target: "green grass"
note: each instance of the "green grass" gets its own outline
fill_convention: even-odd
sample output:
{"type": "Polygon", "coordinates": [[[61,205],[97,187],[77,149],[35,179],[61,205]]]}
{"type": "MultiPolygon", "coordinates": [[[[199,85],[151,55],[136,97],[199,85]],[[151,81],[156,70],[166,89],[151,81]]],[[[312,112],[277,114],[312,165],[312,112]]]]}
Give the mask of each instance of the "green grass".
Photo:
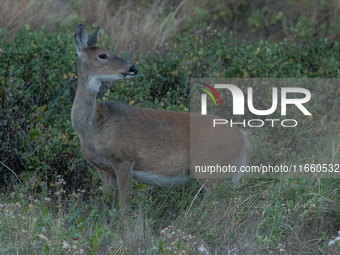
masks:
{"type": "Polygon", "coordinates": [[[67,190],[66,185],[56,176],[56,181],[51,183],[55,189],[48,187],[38,180],[31,179],[22,185],[16,185],[9,194],[1,196],[1,232],[0,239],[2,252],[8,254],[78,254],[84,254],[121,254],[157,254],[161,251],[165,254],[196,254],[196,248],[202,246],[211,252],[215,251],[219,254],[224,254],[230,251],[240,254],[245,253],[266,254],[284,249],[288,241],[291,253],[310,254],[316,249],[327,252],[327,244],[338,230],[338,193],[339,183],[333,179],[259,179],[243,179],[236,189],[221,187],[217,188],[213,194],[193,200],[195,188],[169,190],[140,187],[135,183],[129,210],[129,226],[122,225],[120,212],[112,208],[102,195],[100,187],[86,192],[82,190],[72,193],[67,190]],[[191,201],[194,205],[189,209],[191,201]]]}

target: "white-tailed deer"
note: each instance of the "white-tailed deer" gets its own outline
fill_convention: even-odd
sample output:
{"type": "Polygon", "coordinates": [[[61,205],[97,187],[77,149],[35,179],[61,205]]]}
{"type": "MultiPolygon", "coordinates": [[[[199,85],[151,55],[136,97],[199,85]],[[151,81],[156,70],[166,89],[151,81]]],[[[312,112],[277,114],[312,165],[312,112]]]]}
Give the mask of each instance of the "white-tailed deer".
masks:
{"type": "MultiPolygon", "coordinates": [[[[190,123],[199,127],[197,132],[191,134],[191,151],[200,162],[195,162],[196,166],[205,163],[212,159],[220,157],[224,158],[224,165],[230,164],[239,167],[247,162],[250,152],[250,148],[247,138],[239,128],[222,125],[214,129],[215,136],[210,136],[212,120],[218,116],[208,115],[204,116],[182,112],[165,111],[136,107],[118,102],[97,102],[96,97],[102,81],[109,81],[134,77],[138,72],[136,67],[117,57],[107,50],[97,46],[99,25],[89,39],[84,26],[79,23],[75,36],[79,58],[78,67],[78,83],[75,98],[72,109],[72,123],[80,139],[83,154],[90,162],[100,170],[102,180],[106,189],[111,186],[119,187],[119,201],[121,208],[125,208],[129,201],[132,182],[132,177],[142,183],[164,187],[190,182],[190,123]],[[201,144],[210,146],[207,150],[210,155],[200,150],[201,144]]],[[[203,183],[208,179],[206,186],[216,183],[220,179],[208,174],[195,178],[198,182],[203,183]]],[[[233,175],[235,182],[240,178],[242,173],[238,172],[233,175]]]]}

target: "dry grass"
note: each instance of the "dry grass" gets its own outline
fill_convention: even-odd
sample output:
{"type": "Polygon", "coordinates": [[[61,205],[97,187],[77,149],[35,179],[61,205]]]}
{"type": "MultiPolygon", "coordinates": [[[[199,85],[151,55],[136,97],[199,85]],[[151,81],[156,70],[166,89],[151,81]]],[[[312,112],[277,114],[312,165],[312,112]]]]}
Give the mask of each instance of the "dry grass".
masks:
{"type": "Polygon", "coordinates": [[[4,0],[0,0],[0,27],[4,27],[8,31],[7,36],[8,40],[12,40],[18,31],[24,24],[28,24],[35,28],[42,26],[54,32],[57,27],[67,27],[73,30],[79,22],[84,22],[86,25],[99,24],[105,32],[111,36],[111,43],[123,50],[129,50],[129,46],[133,40],[138,38],[138,42],[140,49],[151,48],[157,43],[164,42],[167,37],[178,29],[187,16],[194,14],[189,11],[193,4],[189,1],[183,0],[176,6],[171,5],[165,1],[154,1],[148,4],[141,5],[137,5],[135,1],[130,0],[122,4],[118,1],[111,2],[102,0],[98,1],[73,1],[49,0],[45,1],[35,0],[20,0],[16,1],[4,0]]]}
{"type": "Polygon", "coordinates": [[[281,39],[290,35],[290,28],[295,26],[302,15],[309,21],[314,20],[313,32],[321,36],[325,36],[332,39],[339,39],[339,34],[334,33],[339,23],[338,18],[340,14],[340,4],[335,0],[327,0],[324,4],[302,0],[292,2],[288,0],[279,2],[270,0],[255,1],[241,1],[235,0],[225,1],[174,0],[176,1],[148,0],[137,2],[132,0],[124,1],[109,1],[101,0],[97,1],[61,0],[18,0],[14,1],[8,0],[0,0],[0,27],[7,28],[7,40],[12,40],[18,31],[24,24],[28,24],[35,29],[42,26],[52,32],[68,28],[73,32],[80,21],[90,27],[93,23],[101,26],[104,31],[111,36],[111,43],[121,51],[128,51],[132,47],[138,48],[138,52],[154,48],[156,44],[163,44],[173,37],[175,33],[183,31],[188,19],[192,21],[197,25],[201,22],[207,21],[217,28],[226,27],[241,38],[250,40],[258,38],[266,38],[281,39]]]}
{"type": "MultiPolygon", "coordinates": [[[[130,221],[128,226],[121,225],[118,214],[110,215],[110,210],[102,199],[95,199],[95,192],[89,201],[84,193],[73,194],[67,197],[59,195],[64,185],[62,181],[54,183],[58,189],[50,193],[48,198],[42,194],[30,195],[29,188],[35,181],[30,180],[25,187],[17,186],[18,190],[14,191],[8,198],[0,197],[0,223],[2,246],[0,251],[4,253],[14,251],[23,254],[40,253],[48,250],[53,254],[88,254],[91,250],[101,254],[161,254],[190,254],[312,254],[317,249],[316,254],[323,254],[328,248],[315,248],[323,243],[327,244],[335,238],[324,238],[324,233],[334,232],[336,218],[328,216],[338,214],[335,201],[327,199],[315,206],[309,207],[308,203],[296,204],[293,209],[287,210],[287,205],[281,205],[277,209],[276,215],[270,215],[276,205],[271,194],[285,188],[293,188],[293,182],[284,181],[288,186],[275,185],[275,181],[268,181],[262,180],[252,184],[244,180],[237,191],[217,189],[215,194],[205,196],[201,202],[195,204],[188,213],[181,214],[173,221],[159,225],[154,225],[151,211],[145,212],[135,208],[130,210],[130,221]],[[266,242],[260,242],[259,237],[270,234],[266,231],[272,232],[271,239],[266,242]],[[98,249],[94,250],[95,245],[93,240],[96,236],[99,244],[98,249]],[[84,230],[78,222],[81,216],[84,220],[84,230]],[[279,242],[276,231],[282,231],[279,242]],[[80,213],[74,216],[78,208],[82,208],[80,213]],[[20,202],[12,202],[10,196],[20,202]]],[[[333,251],[339,251],[338,238],[329,244],[333,251]]],[[[310,185],[307,189],[314,188],[310,185]]]]}

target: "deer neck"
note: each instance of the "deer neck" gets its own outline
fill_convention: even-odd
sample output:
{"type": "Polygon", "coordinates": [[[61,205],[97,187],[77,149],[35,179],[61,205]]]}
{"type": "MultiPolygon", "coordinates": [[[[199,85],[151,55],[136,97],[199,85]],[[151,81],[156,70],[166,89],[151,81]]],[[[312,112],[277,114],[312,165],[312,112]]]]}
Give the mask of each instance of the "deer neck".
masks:
{"type": "Polygon", "coordinates": [[[71,116],[72,124],[79,136],[81,141],[82,141],[92,133],[92,129],[96,112],[99,106],[96,97],[98,91],[100,86],[100,80],[93,77],[85,72],[84,67],[79,62],[77,73],[78,77],[78,81],[77,86],[76,95],[73,103],[71,116]]]}

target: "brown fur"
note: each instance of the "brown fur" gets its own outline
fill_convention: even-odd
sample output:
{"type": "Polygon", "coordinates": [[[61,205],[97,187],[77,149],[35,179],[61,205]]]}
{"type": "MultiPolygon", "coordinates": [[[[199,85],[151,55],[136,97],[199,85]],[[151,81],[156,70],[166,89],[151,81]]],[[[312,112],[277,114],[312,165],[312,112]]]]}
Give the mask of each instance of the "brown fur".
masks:
{"type": "MultiPolygon", "coordinates": [[[[210,115],[204,116],[182,112],[174,112],[140,108],[117,102],[97,102],[96,97],[97,92],[91,89],[91,77],[96,74],[103,75],[118,75],[122,73],[128,73],[131,65],[113,55],[105,49],[98,47],[85,47],[84,31],[80,24],[76,33],[76,41],[81,54],[78,66],[78,86],[72,110],[72,123],[80,138],[83,153],[86,158],[100,170],[105,187],[114,186],[118,184],[120,204],[124,209],[128,203],[132,180],[132,170],[140,170],[167,177],[184,175],[188,173],[190,167],[190,117],[191,124],[196,126],[197,132],[191,134],[191,150],[195,156],[193,164],[197,165],[209,162],[213,163],[216,157],[225,158],[223,164],[234,164],[242,153],[246,141],[241,131],[237,128],[231,128],[226,125],[216,127],[213,134],[211,130],[212,120],[219,117],[210,115]],[[103,61],[97,57],[104,53],[108,55],[108,59],[103,61]],[[203,144],[213,145],[205,150],[200,150],[203,144]],[[225,142],[221,148],[221,140],[225,142]],[[207,155],[207,151],[212,153],[207,155]]],[[[207,175],[197,179],[202,183],[208,177],[213,184],[217,179],[213,179],[207,175]]],[[[91,37],[93,41],[96,34],[91,37]]]]}

